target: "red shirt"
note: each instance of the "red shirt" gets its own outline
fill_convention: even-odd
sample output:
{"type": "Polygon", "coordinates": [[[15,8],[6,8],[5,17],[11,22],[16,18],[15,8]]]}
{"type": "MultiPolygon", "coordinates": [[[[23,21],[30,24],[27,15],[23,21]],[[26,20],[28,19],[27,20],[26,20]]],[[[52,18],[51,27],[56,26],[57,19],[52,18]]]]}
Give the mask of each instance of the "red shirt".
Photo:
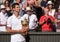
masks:
{"type": "MultiPolygon", "coordinates": [[[[42,27],[42,31],[53,31],[53,30],[50,26],[50,22],[48,25],[47,22],[43,24],[42,27]]],[[[54,21],[54,18],[51,16],[46,17],[45,15],[41,17],[39,21],[39,22],[43,22],[43,21],[48,19],[49,17],[51,21],[54,21]]]]}

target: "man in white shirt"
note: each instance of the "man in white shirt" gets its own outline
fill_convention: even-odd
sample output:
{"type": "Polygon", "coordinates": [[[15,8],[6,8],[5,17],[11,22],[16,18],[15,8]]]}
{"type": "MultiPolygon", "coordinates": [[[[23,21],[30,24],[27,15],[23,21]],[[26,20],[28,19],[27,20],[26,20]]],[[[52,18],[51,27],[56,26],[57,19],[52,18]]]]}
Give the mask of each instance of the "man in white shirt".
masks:
{"type": "Polygon", "coordinates": [[[21,21],[21,17],[19,15],[19,10],[20,12],[19,5],[18,3],[14,3],[12,6],[13,11],[13,15],[12,16],[8,18],[7,23],[7,32],[8,32],[12,33],[11,38],[11,42],[25,42],[25,41],[24,35],[26,34],[24,34],[26,30],[23,28],[29,28],[27,27],[22,27],[21,21]]]}
{"type": "Polygon", "coordinates": [[[23,17],[23,19],[26,18],[29,22],[29,29],[33,31],[36,29],[37,25],[37,18],[35,14],[32,14],[32,11],[30,7],[28,7],[26,8],[27,14],[23,15],[22,19],[23,17]]]}
{"type": "Polygon", "coordinates": [[[5,12],[5,6],[3,5],[1,5],[1,9],[0,16],[0,31],[6,32],[6,26],[7,20],[7,16],[5,12]]]}

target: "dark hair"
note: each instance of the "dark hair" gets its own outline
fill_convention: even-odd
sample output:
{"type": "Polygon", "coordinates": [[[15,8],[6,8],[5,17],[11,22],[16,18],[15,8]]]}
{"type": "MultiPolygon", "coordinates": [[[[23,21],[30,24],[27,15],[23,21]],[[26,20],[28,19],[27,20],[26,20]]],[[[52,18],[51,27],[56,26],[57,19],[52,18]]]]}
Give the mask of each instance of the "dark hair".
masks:
{"type": "Polygon", "coordinates": [[[13,3],[12,6],[12,8],[15,8],[16,5],[20,5],[17,3],[13,3]]]}

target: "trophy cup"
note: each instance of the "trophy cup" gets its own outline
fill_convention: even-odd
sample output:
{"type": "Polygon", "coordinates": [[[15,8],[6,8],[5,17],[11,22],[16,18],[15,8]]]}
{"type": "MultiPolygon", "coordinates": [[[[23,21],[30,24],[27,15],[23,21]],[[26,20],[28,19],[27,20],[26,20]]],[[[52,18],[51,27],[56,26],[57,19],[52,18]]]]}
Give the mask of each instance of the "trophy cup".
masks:
{"type": "Polygon", "coordinates": [[[21,21],[22,26],[28,26],[29,23],[28,22],[26,18],[25,19],[21,21]]]}
{"type": "MultiPolygon", "coordinates": [[[[29,27],[29,24],[26,18],[23,20],[21,20],[22,27],[29,27]]],[[[24,28],[23,29],[27,31],[24,33],[26,35],[28,32],[28,28],[24,28]]]]}

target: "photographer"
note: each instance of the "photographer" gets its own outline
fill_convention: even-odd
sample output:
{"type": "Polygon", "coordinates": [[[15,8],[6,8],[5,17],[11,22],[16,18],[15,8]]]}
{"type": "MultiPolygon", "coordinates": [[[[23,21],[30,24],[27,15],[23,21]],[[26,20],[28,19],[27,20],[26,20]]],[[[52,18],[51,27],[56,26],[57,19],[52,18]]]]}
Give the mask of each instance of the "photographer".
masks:
{"type": "Polygon", "coordinates": [[[39,25],[41,25],[42,31],[43,32],[51,32],[56,31],[56,28],[52,27],[55,26],[55,24],[53,26],[53,23],[55,23],[55,20],[53,17],[48,14],[48,8],[46,6],[44,9],[45,14],[41,17],[39,21],[39,25]]]}

